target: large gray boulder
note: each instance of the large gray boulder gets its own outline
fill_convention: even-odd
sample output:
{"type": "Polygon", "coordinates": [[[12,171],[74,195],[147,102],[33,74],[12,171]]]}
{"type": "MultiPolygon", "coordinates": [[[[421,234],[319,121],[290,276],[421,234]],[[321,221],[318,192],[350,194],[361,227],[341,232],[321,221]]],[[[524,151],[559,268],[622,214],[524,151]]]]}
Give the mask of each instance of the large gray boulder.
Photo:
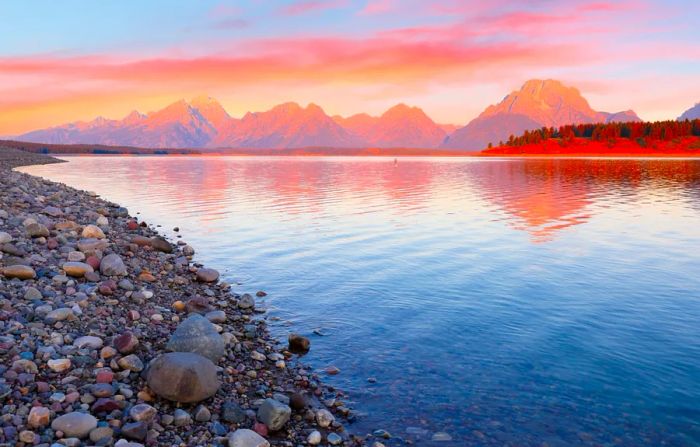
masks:
{"type": "Polygon", "coordinates": [[[146,380],[150,389],[163,398],[176,402],[187,403],[199,402],[213,396],[218,390],[221,384],[217,376],[216,366],[207,358],[197,354],[184,352],[174,352],[160,355],[150,364],[146,373],[146,380]]]}
{"type": "Polygon", "coordinates": [[[194,314],[190,316],[179,325],[168,342],[166,348],[171,351],[176,352],[192,352],[204,356],[214,362],[218,362],[225,352],[225,344],[223,339],[214,326],[208,319],[198,314],[194,314]]]}
{"type": "Polygon", "coordinates": [[[272,431],[280,430],[287,422],[290,418],[291,414],[291,408],[288,406],[274,399],[268,398],[262,404],[259,408],[257,414],[257,418],[267,426],[272,431]]]}

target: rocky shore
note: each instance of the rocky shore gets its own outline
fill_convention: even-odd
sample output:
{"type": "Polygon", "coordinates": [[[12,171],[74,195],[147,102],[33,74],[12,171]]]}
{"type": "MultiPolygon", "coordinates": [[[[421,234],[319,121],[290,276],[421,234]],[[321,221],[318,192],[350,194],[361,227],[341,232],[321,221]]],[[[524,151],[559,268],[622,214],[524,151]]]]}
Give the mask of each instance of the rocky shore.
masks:
{"type": "Polygon", "coordinates": [[[317,376],[298,362],[298,349],[308,348],[308,339],[290,334],[289,343],[281,344],[270,337],[255,298],[265,292],[237,295],[216,271],[193,262],[194,249],[180,240],[175,244],[161,237],[145,223],[130,216],[127,210],[83,191],[10,170],[16,166],[59,161],[42,155],[0,149],[0,408],[0,446],[136,446],[140,445],[248,447],[326,445],[383,445],[347,434],[340,421],[353,416],[342,402],[342,393],[322,385],[317,376]]]}

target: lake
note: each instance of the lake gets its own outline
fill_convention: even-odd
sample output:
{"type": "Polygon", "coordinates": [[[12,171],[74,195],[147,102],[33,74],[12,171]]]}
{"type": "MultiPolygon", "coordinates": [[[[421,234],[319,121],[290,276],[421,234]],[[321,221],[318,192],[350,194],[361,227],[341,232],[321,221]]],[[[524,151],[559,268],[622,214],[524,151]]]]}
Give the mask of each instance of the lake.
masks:
{"type": "Polygon", "coordinates": [[[320,371],[333,364],[342,372],[323,380],[347,392],[350,405],[361,414],[349,428],[360,434],[385,429],[396,438],[385,442],[389,447],[407,439],[420,446],[700,445],[700,161],[684,160],[409,158],[282,157],[94,157],[66,157],[70,163],[21,168],[26,172],[99,193],[174,237],[174,226],[197,251],[196,260],[219,270],[238,293],[265,290],[270,331],[283,340],[291,330],[311,337],[312,349],[303,361],[320,371]]]}

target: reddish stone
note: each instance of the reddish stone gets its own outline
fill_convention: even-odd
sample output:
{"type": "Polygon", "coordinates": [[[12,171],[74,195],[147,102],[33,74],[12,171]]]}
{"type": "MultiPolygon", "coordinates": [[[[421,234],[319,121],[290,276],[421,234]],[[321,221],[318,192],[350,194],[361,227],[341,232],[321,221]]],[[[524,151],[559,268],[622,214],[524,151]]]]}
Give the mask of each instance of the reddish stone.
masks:
{"type": "Polygon", "coordinates": [[[107,296],[109,296],[113,294],[113,290],[107,286],[103,285],[100,285],[99,289],[98,289],[101,294],[107,296]]]}
{"type": "Polygon", "coordinates": [[[132,321],[136,321],[136,320],[140,319],[140,315],[138,311],[134,310],[130,310],[127,314],[128,318],[132,321]]]}
{"type": "Polygon", "coordinates": [[[109,383],[113,382],[114,374],[111,370],[107,369],[102,369],[97,372],[96,377],[96,383],[109,383]]]}
{"type": "Polygon", "coordinates": [[[268,436],[268,428],[265,424],[260,422],[256,422],[254,425],[253,430],[261,436],[266,437],[268,436]]]}
{"type": "Polygon", "coordinates": [[[99,259],[95,256],[90,256],[84,261],[96,270],[99,269],[100,263],[100,259],[99,259]]]}
{"type": "Polygon", "coordinates": [[[138,275],[137,279],[140,281],[148,282],[152,282],[156,281],[156,279],[150,272],[146,271],[144,271],[138,275]]]}
{"type": "Polygon", "coordinates": [[[110,412],[115,410],[120,409],[120,404],[116,401],[112,399],[108,398],[99,398],[93,405],[91,409],[94,412],[110,412]]]}
{"type": "Polygon", "coordinates": [[[127,230],[133,231],[138,229],[139,227],[138,223],[134,220],[130,220],[127,224],[127,230]]]}
{"type": "Polygon", "coordinates": [[[113,344],[118,351],[123,354],[128,354],[133,352],[137,347],[139,343],[138,339],[131,331],[127,331],[122,334],[114,339],[113,344]]]}
{"type": "Polygon", "coordinates": [[[80,397],[80,393],[76,392],[71,392],[66,395],[65,400],[64,402],[68,403],[72,403],[76,402],[79,398],[80,397]]]}
{"type": "Polygon", "coordinates": [[[51,249],[55,249],[59,246],[58,242],[55,238],[51,238],[47,240],[47,248],[51,249]]]}

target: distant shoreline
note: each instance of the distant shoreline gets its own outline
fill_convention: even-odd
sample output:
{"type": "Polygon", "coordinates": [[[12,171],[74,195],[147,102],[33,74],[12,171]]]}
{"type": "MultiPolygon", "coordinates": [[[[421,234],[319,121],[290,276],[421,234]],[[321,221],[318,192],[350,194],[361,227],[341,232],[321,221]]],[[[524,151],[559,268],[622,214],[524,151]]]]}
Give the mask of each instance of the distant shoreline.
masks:
{"type": "Polygon", "coordinates": [[[175,156],[221,157],[226,156],[253,157],[259,156],[266,157],[274,156],[285,157],[376,157],[399,158],[422,157],[467,158],[520,158],[524,159],[541,158],[553,158],[557,159],[574,158],[580,159],[591,158],[630,159],[639,158],[662,159],[700,159],[700,151],[654,153],[650,151],[622,153],[618,152],[544,153],[510,153],[493,150],[473,151],[409,148],[380,149],[376,148],[304,148],[282,149],[218,149],[146,148],[94,145],[68,145],[31,143],[8,140],[0,140],[0,153],[7,150],[17,153],[58,157],[96,156],[175,156]]]}

